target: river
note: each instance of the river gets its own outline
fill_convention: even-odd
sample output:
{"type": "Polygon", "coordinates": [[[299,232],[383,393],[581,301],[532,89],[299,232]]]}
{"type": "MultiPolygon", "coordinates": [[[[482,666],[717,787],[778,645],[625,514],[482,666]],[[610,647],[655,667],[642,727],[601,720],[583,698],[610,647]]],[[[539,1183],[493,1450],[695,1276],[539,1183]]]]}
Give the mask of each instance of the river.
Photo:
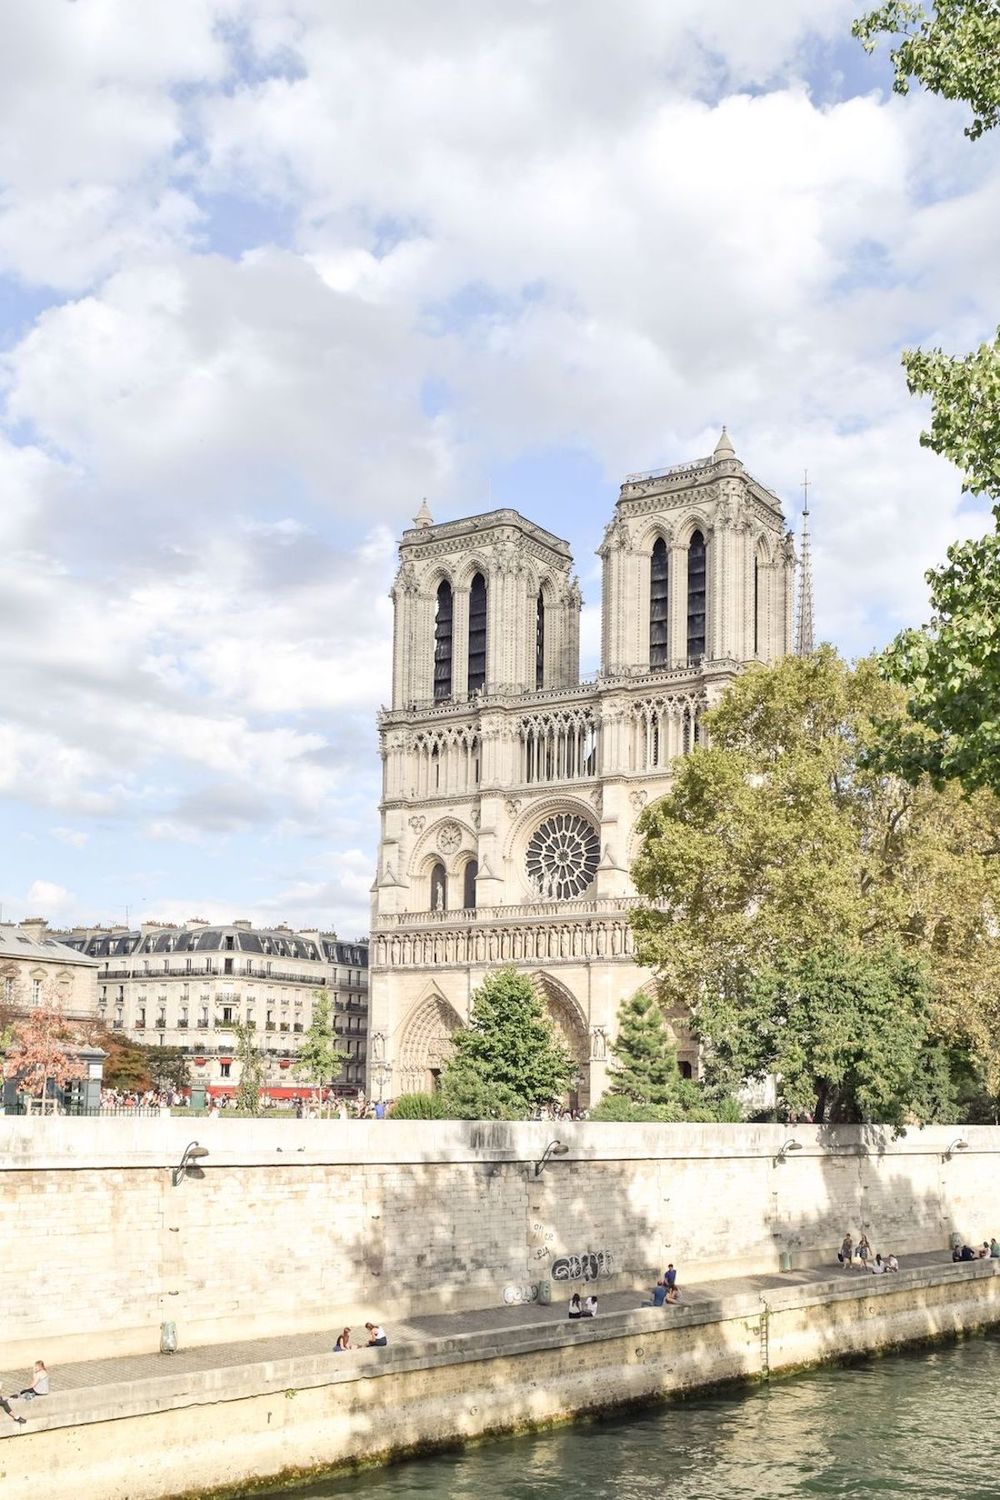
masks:
{"type": "Polygon", "coordinates": [[[998,1500],[1000,1493],[1000,1332],[959,1344],[824,1369],[763,1386],[675,1402],[635,1415],[488,1443],[452,1453],[267,1494],[303,1500],[625,1500],[793,1500],[797,1497],[907,1496],[907,1500],[998,1500]]]}

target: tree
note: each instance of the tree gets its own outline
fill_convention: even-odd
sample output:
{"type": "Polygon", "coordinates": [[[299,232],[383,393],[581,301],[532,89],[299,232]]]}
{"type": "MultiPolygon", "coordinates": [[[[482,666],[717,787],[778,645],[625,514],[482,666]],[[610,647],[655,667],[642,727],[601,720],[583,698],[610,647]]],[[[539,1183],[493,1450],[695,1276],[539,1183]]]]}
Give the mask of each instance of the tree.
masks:
{"type": "Polygon", "coordinates": [[[574,1064],[560,1040],[531,979],[508,966],[488,975],[473,995],[469,1025],[457,1031],[453,1038],[454,1052],[441,1077],[441,1094],[450,1116],[463,1119],[515,1119],[528,1117],[537,1107],[549,1105],[559,1098],[574,1075],[574,1064]]]}
{"type": "Polygon", "coordinates": [[[965,132],[973,141],[1000,122],[1000,9],[995,0],[936,0],[933,15],[911,0],[892,0],[855,21],[852,31],[868,52],[874,51],[879,35],[900,37],[899,44],[889,52],[895,73],[894,92],[908,94],[911,78],[915,78],[928,90],[950,100],[963,100],[971,105],[974,117],[965,132]]]}
{"type": "Polygon", "coordinates": [[[13,1022],[13,1042],[8,1046],[3,1065],[3,1078],[15,1080],[19,1090],[43,1099],[49,1098],[53,1089],[62,1091],[69,1082],[86,1077],[86,1067],[70,1053],[75,1037],[64,1016],[48,1006],[40,1006],[13,1022]]]}
{"type": "Polygon", "coordinates": [[[619,1011],[617,1039],[611,1045],[610,1094],[630,1100],[633,1104],[672,1107],[678,1104],[680,1078],[675,1047],[669,1037],[661,1007],[653,997],[641,990],[621,1004],[619,1011]]]}
{"type": "MultiPolygon", "coordinates": [[[[780,1104],[789,1113],[814,1119],[817,1123],[874,1120],[899,1126],[913,1120],[925,1091],[927,1053],[932,1050],[930,991],[921,965],[888,946],[854,949],[829,942],[811,951],[792,952],[752,973],[737,997],[711,989],[700,1010],[700,1025],[711,1041],[716,1063],[722,1070],[756,1080],[774,1075],[780,1104]]],[[[938,1114],[942,1100],[931,1104],[938,1114]]]]}
{"type": "MultiPolygon", "coordinates": [[[[933,616],[927,625],[900,634],[885,656],[885,672],[906,690],[912,724],[887,727],[881,762],[914,782],[926,773],[939,784],[957,777],[967,789],[1000,791],[1000,719],[994,711],[1000,689],[1000,538],[996,533],[949,548],[946,567],[928,572],[933,616]]],[[[881,34],[901,38],[890,54],[895,72],[894,90],[906,94],[912,77],[933,93],[970,104],[973,118],[965,133],[975,140],[1000,122],[1000,7],[995,0],[937,0],[933,14],[906,0],[893,0],[855,22],[854,33],[871,52],[881,34]]],[[[954,462],[961,470],[966,491],[989,497],[1000,522],[1000,329],[997,338],[968,356],[953,358],[939,349],[905,351],[903,361],[910,393],[931,397],[931,429],[921,435],[921,443],[954,462]]]]}
{"type": "Polygon", "coordinates": [[[342,1054],[334,1030],[333,1007],[329,993],[324,989],[314,991],[311,1022],[304,1035],[296,1066],[296,1074],[317,1085],[330,1086],[340,1072],[342,1054]]]}
{"type": "Polygon", "coordinates": [[[256,1044],[256,1034],[254,1028],[244,1022],[233,1022],[232,1027],[237,1043],[237,1058],[240,1068],[240,1077],[236,1092],[236,1104],[238,1109],[251,1116],[257,1116],[261,1111],[260,1100],[262,1087],[266,1076],[266,1060],[256,1044]]]}
{"type": "Polygon", "coordinates": [[[690,1006],[697,1031],[709,1044],[710,1070],[719,1087],[733,1088],[757,1069],[757,1056],[742,1017],[758,1014],[755,987],[802,964],[817,964],[836,934],[843,955],[869,956],[893,949],[924,968],[932,1007],[926,1033],[969,1046],[995,1093],[1000,1082],[1000,976],[997,972],[995,915],[1000,909],[1000,803],[986,792],[966,798],[954,784],[938,791],[925,779],[914,786],[870,764],[868,754],[878,737],[877,722],[907,722],[900,690],[884,680],[872,660],[849,669],[828,646],[806,658],[789,657],[772,668],[752,667],[733,683],[705,722],[709,743],[680,761],[670,795],[645,810],[640,825],[643,843],[632,874],[645,904],[632,913],[638,960],[656,969],[667,1000],[690,1006]]]}

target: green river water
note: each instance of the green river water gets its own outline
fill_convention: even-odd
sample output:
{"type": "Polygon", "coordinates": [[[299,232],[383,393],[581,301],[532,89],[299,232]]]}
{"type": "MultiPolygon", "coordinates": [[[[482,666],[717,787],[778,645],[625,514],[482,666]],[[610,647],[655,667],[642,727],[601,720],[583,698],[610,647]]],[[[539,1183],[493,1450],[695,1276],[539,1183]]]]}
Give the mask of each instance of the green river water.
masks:
{"type": "Polygon", "coordinates": [[[330,1478],[290,1490],[268,1492],[276,1500],[386,1500],[613,1500],[793,1500],[797,1497],[906,1497],[910,1500],[1000,1500],[1000,1332],[959,1344],[819,1370],[772,1384],[677,1402],[618,1419],[569,1426],[536,1435],[502,1440],[349,1477],[330,1478]]]}

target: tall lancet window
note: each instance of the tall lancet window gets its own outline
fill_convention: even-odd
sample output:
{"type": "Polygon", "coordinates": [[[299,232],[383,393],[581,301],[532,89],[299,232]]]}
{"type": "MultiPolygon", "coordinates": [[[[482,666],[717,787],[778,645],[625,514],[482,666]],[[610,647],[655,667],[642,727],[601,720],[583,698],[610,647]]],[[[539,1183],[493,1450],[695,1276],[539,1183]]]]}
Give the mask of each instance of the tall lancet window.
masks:
{"type": "Polygon", "coordinates": [[[487,622],[487,587],[483,575],[477,572],[471,583],[469,601],[468,684],[468,691],[470,695],[482,689],[486,679],[487,622]]]}
{"type": "Polygon", "coordinates": [[[696,530],[691,537],[688,550],[687,652],[689,663],[694,663],[705,655],[706,647],[706,546],[704,537],[700,530],[696,530]]]}
{"type": "Polygon", "coordinates": [[[650,566],[650,615],[649,638],[649,662],[652,669],[663,668],[669,665],[668,652],[668,555],[665,541],[662,537],[657,539],[652,550],[650,566]]]}
{"type": "Polygon", "coordinates": [[[537,690],[544,687],[545,629],[545,607],[543,595],[541,589],[537,595],[536,608],[536,643],[535,666],[535,684],[537,690]]]}
{"type": "Polygon", "coordinates": [[[434,688],[434,700],[445,700],[452,696],[453,597],[451,586],[447,581],[442,581],[437,592],[437,607],[435,619],[434,688]]]}
{"type": "Polygon", "coordinates": [[[755,557],[753,575],[753,651],[755,657],[760,655],[760,562],[759,557],[755,557]]]}
{"type": "Polygon", "coordinates": [[[463,875],[463,908],[473,910],[476,906],[476,881],[478,874],[478,862],[473,859],[466,864],[463,875]]]}

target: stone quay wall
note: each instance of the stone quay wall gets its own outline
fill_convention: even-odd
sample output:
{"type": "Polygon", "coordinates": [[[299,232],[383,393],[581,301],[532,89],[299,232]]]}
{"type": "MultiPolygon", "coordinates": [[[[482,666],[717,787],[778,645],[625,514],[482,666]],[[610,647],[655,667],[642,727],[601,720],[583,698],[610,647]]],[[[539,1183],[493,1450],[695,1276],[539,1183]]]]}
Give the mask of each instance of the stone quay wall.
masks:
{"type": "Polygon", "coordinates": [[[953,1232],[975,1243],[1000,1231],[1000,1128],[933,1127],[894,1140],[889,1132],[866,1128],[528,1123],[64,1119],[0,1118],[0,1206],[5,1262],[15,1279],[5,1300],[4,1346],[7,1363],[58,1362],[157,1350],[161,1323],[171,1321],[185,1346],[262,1337],[528,1299],[543,1280],[562,1298],[595,1276],[597,1292],[643,1287],[670,1260],[697,1279],[779,1269],[786,1252],[794,1267],[830,1263],[844,1231],[866,1229],[874,1248],[904,1254],[946,1248],[953,1232]],[[171,1174],[193,1138],[210,1153],[175,1188],[171,1174]],[[547,1145],[556,1139],[568,1148],[535,1173],[547,1145]]]}
{"type": "Polygon", "coordinates": [[[548,1322],[340,1356],[329,1354],[185,1374],[55,1394],[32,1405],[30,1427],[0,1433],[0,1463],[4,1500],[28,1500],[71,1492],[77,1500],[166,1500],[197,1495],[246,1496],[257,1482],[290,1480],[344,1465],[387,1460],[488,1435],[529,1429],[727,1382],[759,1380],[811,1364],[929,1339],[955,1336],[1000,1322],[1000,1262],[906,1271],[880,1278],[854,1276],[724,1299],[709,1305],[638,1310],[585,1323],[548,1322]]]}

